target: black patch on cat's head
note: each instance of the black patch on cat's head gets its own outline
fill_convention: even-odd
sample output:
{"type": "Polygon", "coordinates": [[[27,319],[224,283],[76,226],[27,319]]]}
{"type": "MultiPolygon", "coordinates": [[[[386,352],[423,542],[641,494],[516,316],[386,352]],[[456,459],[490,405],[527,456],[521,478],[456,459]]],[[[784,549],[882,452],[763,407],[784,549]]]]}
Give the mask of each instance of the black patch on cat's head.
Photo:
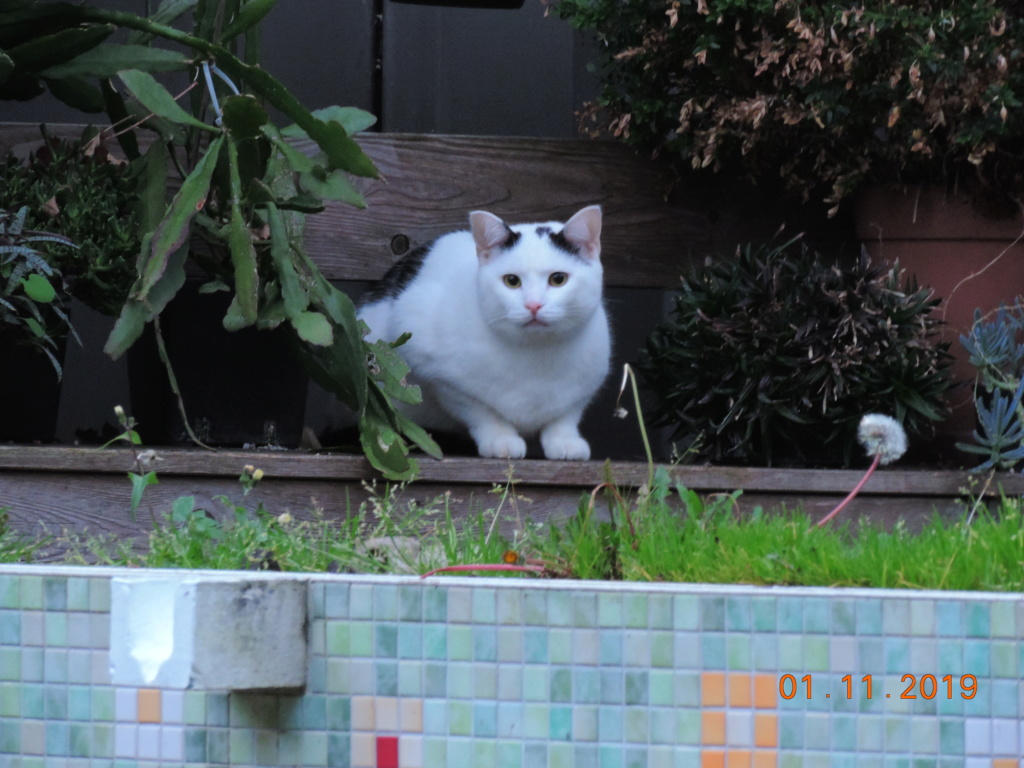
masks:
{"type": "Polygon", "coordinates": [[[535,229],[538,236],[550,235],[552,231],[550,227],[546,226],[539,226],[535,229]]]}
{"type": "Polygon", "coordinates": [[[370,304],[388,298],[393,298],[399,296],[418,274],[426,257],[434,243],[428,243],[417,248],[404,255],[401,259],[394,263],[381,279],[370,288],[361,298],[360,304],[370,304]]]}
{"type": "Polygon", "coordinates": [[[512,230],[506,224],[506,229],[508,233],[507,239],[501,247],[505,249],[509,249],[515,246],[521,238],[521,233],[512,230]]]}
{"type": "Polygon", "coordinates": [[[558,233],[549,233],[549,238],[552,244],[557,248],[589,265],[590,261],[580,254],[580,247],[570,242],[560,230],[558,233]]]}

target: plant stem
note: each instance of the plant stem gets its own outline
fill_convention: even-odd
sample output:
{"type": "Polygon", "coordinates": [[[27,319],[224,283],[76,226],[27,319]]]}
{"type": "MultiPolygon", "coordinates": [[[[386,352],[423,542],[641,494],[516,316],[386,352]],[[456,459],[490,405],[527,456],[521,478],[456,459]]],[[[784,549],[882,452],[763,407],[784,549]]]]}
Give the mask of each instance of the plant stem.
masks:
{"type": "Polygon", "coordinates": [[[167,353],[162,334],[159,314],[153,320],[158,352],[167,372],[169,381],[172,391],[176,398],[179,412],[183,420],[185,429],[191,440],[198,446],[211,451],[216,450],[201,441],[195,434],[189,422],[184,403],[177,380],[167,353]]]}
{"type": "Polygon", "coordinates": [[[542,574],[545,567],[537,565],[486,564],[466,564],[462,565],[453,565],[441,567],[422,574],[421,579],[441,573],[456,572],[491,571],[530,572],[542,574]]]}
{"type": "Polygon", "coordinates": [[[879,465],[881,458],[881,453],[877,453],[872,463],[862,478],[845,499],[841,502],[828,514],[817,523],[818,528],[824,526],[852,501],[864,486],[870,477],[879,465]]]}

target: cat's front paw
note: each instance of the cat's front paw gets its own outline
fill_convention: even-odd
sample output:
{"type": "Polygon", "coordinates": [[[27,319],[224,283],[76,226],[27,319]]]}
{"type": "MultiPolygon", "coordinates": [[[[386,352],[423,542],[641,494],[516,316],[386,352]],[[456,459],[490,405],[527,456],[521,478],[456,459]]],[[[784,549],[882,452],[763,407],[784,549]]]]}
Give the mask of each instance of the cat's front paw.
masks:
{"type": "Polygon", "coordinates": [[[526,456],[526,441],[517,434],[496,434],[494,435],[482,436],[477,438],[477,443],[479,455],[486,458],[497,458],[520,459],[526,456]]]}
{"type": "Polygon", "coordinates": [[[586,460],[590,458],[590,448],[588,442],[580,436],[568,436],[555,438],[542,439],[542,445],[546,459],[557,460],[586,460]]]}

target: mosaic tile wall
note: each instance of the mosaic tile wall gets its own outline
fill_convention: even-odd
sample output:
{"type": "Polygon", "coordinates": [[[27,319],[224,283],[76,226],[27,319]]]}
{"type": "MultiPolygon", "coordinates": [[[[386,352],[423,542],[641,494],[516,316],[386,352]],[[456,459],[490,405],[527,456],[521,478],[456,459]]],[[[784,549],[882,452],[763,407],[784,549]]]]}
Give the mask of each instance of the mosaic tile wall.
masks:
{"type": "Polygon", "coordinates": [[[282,696],[112,687],[108,670],[109,570],[0,568],[0,765],[4,768],[144,768],[160,766],[342,766],[350,768],[719,768],[954,768],[1023,768],[1024,734],[1024,596],[780,589],[631,586],[619,590],[579,583],[326,577],[310,582],[310,668],[306,695],[282,696]]]}

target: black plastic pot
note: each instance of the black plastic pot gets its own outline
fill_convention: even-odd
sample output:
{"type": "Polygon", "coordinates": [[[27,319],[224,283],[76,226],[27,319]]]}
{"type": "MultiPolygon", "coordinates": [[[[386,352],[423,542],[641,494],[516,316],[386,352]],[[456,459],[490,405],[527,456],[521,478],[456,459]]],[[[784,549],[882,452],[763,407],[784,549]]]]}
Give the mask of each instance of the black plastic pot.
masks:
{"type": "MultiPolygon", "coordinates": [[[[190,424],[200,439],[212,446],[266,445],[297,446],[301,438],[309,381],[292,347],[293,339],[285,329],[226,331],[221,323],[231,298],[225,293],[199,295],[196,285],[188,284],[161,314],[161,326],[166,348],[182,394],[190,424]]],[[[141,339],[128,352],[128,363],[132,416],[137,420],[139,433],[146,444],[182,445],[191,444],[157,349],[154,331],[150,325],[141,339]]]]}

